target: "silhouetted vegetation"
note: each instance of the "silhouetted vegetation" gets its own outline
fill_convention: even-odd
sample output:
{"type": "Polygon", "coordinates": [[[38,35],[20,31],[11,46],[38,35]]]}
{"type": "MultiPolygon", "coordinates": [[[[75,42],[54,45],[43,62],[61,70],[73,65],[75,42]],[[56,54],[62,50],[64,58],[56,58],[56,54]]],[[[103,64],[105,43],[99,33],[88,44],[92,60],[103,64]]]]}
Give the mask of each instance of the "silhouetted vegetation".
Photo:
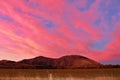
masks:
{"type": "Polygon", "coordinates": [[[108,64],[106,65],[101,66],[101,68],[120,68],[120,65],[116,64],[117,65],[108,64]]]}

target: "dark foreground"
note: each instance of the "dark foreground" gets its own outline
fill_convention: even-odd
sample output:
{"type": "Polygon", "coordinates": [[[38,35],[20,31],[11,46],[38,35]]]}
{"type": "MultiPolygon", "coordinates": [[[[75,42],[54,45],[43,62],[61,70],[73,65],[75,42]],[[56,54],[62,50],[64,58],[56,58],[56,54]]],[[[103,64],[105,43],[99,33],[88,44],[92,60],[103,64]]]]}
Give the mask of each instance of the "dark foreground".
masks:
{"type": "Polygon", "coordinates": [[[0,80],[120,80],[120,69],[48,69],[50,70],[46,69],[39,70],[37,69],[0,69],[0,80]]]}

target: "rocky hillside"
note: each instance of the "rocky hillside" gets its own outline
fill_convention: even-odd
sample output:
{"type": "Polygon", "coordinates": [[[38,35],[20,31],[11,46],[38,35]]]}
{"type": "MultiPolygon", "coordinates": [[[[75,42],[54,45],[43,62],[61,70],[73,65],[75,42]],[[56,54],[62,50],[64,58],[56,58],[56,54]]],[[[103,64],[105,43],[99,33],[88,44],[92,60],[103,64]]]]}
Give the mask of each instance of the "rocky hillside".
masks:
{"type": "Polygon", "coordinates": [[[70,69],[85,68],[97,68],[103,65],[91,59],[87,58],[83,56],[75,55],[66,55],[68,56],[64,56],[59,58],[49,58],[41,56],[30,59],[25,59],[17,62],[13,61],[4,60],[0,61],[0,68],[27,68],[25,69],[29,68],[42,69],[70,69]]]}

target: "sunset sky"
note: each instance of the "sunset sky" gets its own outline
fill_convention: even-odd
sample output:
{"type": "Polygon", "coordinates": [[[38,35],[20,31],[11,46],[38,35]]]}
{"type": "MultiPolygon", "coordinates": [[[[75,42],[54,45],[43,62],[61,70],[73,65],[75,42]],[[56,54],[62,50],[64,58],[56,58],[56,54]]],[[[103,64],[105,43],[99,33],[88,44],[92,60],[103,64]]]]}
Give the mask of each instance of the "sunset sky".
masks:
{"type": "Polygon", "coordinates": [[[120,64],[120,0],[0,0],[0,60],[5,59],[18,61],[19,60],[31,58],[38,56],[43,56],[55,58],[60,57],[66,55],[80,55],[85,56],[92,59],[105,64],[107,63],[116,64],[120,64]]]}

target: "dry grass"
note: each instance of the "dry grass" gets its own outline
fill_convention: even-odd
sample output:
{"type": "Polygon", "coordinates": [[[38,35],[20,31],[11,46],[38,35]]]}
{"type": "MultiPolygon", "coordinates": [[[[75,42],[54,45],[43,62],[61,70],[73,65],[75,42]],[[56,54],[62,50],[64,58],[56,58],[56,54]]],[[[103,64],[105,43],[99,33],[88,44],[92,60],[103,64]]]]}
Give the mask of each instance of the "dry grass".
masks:
{"type": "Polygon", "coordinates": [[[67,69],[61,70],[63,69],[51,70],[53,69],[49,70],[45,69],[44,70],[28,69],[0,69],[0,80],[120,80],[120,69],[77,69],[73,70],[67,69]]]}

